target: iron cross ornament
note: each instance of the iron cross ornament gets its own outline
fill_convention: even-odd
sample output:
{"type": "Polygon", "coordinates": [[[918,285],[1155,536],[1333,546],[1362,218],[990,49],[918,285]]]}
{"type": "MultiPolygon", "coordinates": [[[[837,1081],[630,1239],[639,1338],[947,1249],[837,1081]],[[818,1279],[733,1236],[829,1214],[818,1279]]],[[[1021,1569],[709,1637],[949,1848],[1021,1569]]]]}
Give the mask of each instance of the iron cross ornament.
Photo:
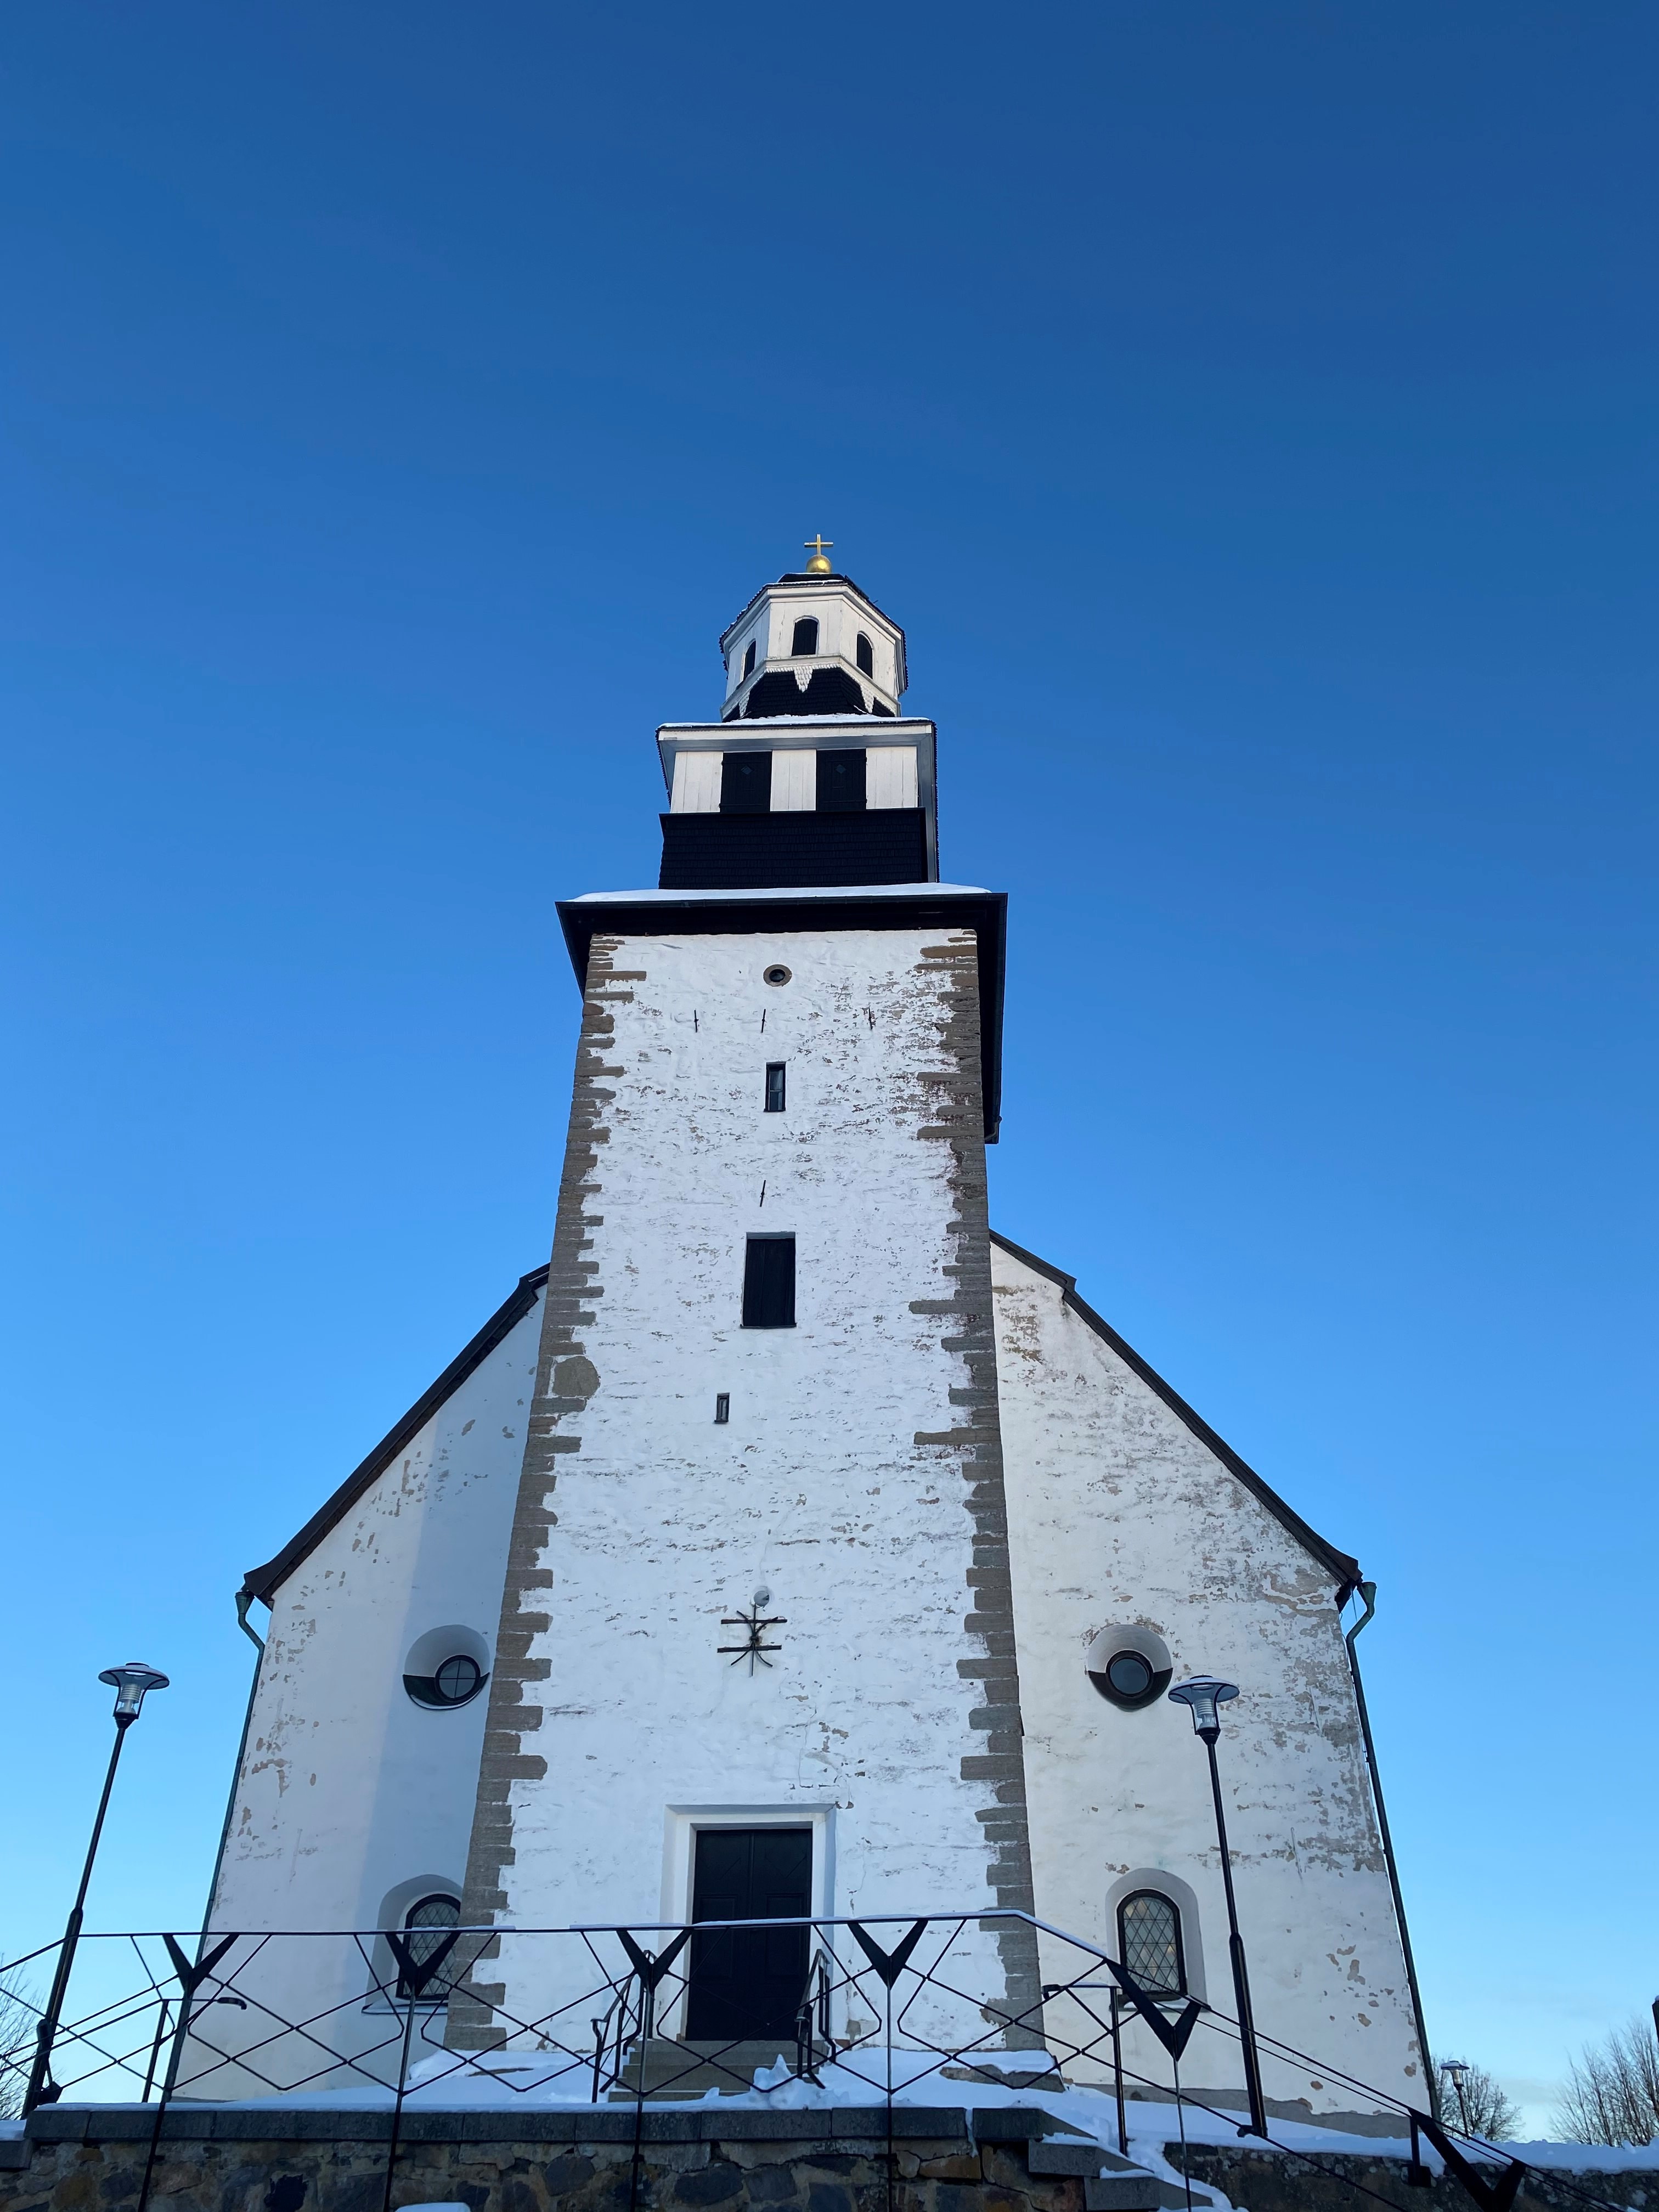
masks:
{"type": "Polygon", "coordinates": [[[761,1608],[770,1600],[770,1590],[763,1589],[756,1591],[750,1611],[722,1618],[721,1625],[744,1628],[748,1640],[741,1645],[716,1647],[721,1656],[732,1656],[732,1664],[735,1667],[747,1658],[751,1677],[757,1662],[770,1668],[771,1660],[764,1655],[781,1650],[781,1644],[764,1642],[763,1632],[771,1627],[787,1625],[787,1616],[763,1616],[761,1608]]]}

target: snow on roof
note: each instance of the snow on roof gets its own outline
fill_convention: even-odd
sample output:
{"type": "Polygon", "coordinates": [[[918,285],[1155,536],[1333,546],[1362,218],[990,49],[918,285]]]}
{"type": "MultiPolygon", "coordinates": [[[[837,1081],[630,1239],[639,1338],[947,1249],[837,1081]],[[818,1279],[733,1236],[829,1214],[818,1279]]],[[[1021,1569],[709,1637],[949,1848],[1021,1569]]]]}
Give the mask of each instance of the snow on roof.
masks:
{"type": "Polygon", "coordinates": [[[602,891],[581,895],[563,903],[574,904],[661,902],[678,904],[699,901],[751,902],[769,900],[791,902],[923,896],[988,896],[984,888],[937,882],[775,888],[757,890],[723,888],[703,890],[646,890],[602,891]]]}

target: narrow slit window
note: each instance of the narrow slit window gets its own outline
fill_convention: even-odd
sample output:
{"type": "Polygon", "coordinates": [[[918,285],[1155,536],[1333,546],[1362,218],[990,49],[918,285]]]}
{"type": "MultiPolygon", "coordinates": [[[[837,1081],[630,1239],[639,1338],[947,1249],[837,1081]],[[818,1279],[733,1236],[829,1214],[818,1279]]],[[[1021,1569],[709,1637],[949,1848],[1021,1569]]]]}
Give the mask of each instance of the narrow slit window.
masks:
{"type": "Polygon", "coordinates": [[[743,1297],[742,1325],[746,1328],[794,1328],[795,1324],[795,1237],[792,1236],[751,1236],[747,1239],[743,1297]]]}
{"type": "Polygon", "coordinates": [[[715,1399],[714,1425],[726,1425],[729,1423],[730,1395],[726,1393],[718,1393],[715,1399]]]}
{"type": "Polygon", "coordinates": [[[867,677],[873,677],[873,649],[872,641],[866,634],[860,632],[856,635],[856,664],[860,672],[867,677]]]}
{"type": "Polygon", "coordinates": [[[818,652],[819,623],[816,617],[805,617],[796,621],[793,626],[791,652],[793,657],[815,657],[818,652]]]}
{"type": "Polygon", "coordinates": [[[745,649],[743,663],[743,675],[745,678],[754,672],[757,660],[757,641],[751,638],[745,649]]]}
{"type": "Polygon", "coordinates": [[[783,1113],[786,1109],[786,1062],[767,1063],[765,1073],[765,1110],[769,1113],[783,1113]]]}

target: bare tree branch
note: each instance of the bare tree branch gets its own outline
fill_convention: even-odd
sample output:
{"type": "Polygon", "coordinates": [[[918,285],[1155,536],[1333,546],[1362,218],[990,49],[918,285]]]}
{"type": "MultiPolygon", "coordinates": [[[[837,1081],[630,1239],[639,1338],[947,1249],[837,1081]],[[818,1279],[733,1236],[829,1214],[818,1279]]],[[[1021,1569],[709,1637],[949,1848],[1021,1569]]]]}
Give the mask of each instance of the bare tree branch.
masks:
{"type": "Polygon", "coordinates": [[[1564,2139],[1587,2143],[1647,2145],[1659,2136],[1659,2044],[1650,2024],[1638,2014],[1625,2028],[1613,2031],[1600,2042],[1587,2046],[1570,2065],[1568,2079],[1555,2114],[1555,2124],[1564,2139]]]}

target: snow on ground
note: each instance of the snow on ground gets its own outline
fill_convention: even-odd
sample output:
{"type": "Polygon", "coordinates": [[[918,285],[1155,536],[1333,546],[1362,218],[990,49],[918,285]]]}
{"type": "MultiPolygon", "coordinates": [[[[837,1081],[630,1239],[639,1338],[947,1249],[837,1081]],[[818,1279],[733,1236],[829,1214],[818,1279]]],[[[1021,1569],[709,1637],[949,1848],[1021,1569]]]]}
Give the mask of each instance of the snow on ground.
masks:
{"type": "MultiPolygon", "coordinates": [[[[592,2063],[562,2054],[504,2051],[461,2054],[439,2051],[410,2067],[404,2104],[408,2111],[591,2107],[592,2063]]],[[[954,2061],[947,2075],[936,2053],[895,2048],[890,2055],[892,2094],[898,2104],[939,2106],[1040,2106],[1073,2132],[1117,2151],[1116,2106],[1110,2091],[1076,2085],[1021,2087],[959,2078],[965,2069],[954,2061]]],[[[752,2087],[733,2094],[711,2088],[699,2100],[674,2100],[682,2110],[694,2104],[730,2111],[799,2110],[880,2103],[888,2092],[888,2053],[878,2045],[820,2066],[818,2082],[795,2077],[783,2057],[755,2073],[752,2087]]],[[[1538,2141],[1492,2146],[1494,2154],[1557,2172],[1659,2171],[1659,2145],[1615,2148],[1538,2141]]],[[[1356,2135],[1304,2122],[1272,2121],[1269,2142],[1285,2150],[1327,2156],[1408,2159],[1410,2138],[1356,2135]]],[[[1174,2104],[1129,2099],[1125,2108],[1131,2158],[1179,2186],[1182,2177],[1164,2154],[1182,2138],[1182,2118],[1174,2104]]],[[[240,2111],[388,2109],[394,2100],[392,2090],[366,2082],[360,2086],[209,2105],[189,2100],[190,2109],[240,2111]]],[[[1237,2116],[1187,2106],[1183,2134],[1189,2143],[1249,2150],[1255,2140],[1239,2136],[1237,2116]]],[[[1015,2054],[1020,2071],[1041,2072],[1043,2053],[1015,2054]]],[[[0,2138],[21,2134],[23,2123],[0,2121],[0,2138]]],[[[1425,2142],[1423,2156],[1437,2172],[1442,2161],[1425,2142]]],[[[1228,2212],[1225,2199],[1212,2191],[1217,2212],[1228,2212]]]]}

